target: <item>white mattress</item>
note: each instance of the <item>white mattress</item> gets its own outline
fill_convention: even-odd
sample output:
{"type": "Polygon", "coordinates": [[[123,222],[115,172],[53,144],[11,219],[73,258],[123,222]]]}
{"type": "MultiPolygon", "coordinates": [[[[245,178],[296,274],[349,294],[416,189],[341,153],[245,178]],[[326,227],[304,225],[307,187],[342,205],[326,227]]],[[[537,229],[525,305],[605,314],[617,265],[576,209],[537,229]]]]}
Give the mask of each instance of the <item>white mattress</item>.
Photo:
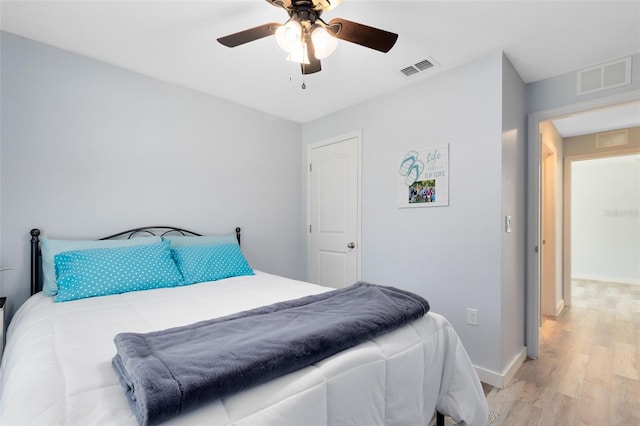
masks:
{"type": "MultiPolygon", "coordinates": [[[[58,303],[40,293],[33,296],[16,313],[7,333],[7,345],[2,361],[0,420],[1,425],[133,425],[137,423],[111,364],[115,351],[113,337],[120,332],[147,332],[190,323],[331,289],[259,272],[254,276],[240,277],[183,287],[144,291],[58,303]]],[[[427,425],[436,408],[457,421],[472,425],[486,425],[487,405],[477,375],[456,333],[446,319],[434,313],[430,314],[400,329],[367,342],[311,366],[177,417],[165,424],[250,425],[346,425],[427,425]]]]}

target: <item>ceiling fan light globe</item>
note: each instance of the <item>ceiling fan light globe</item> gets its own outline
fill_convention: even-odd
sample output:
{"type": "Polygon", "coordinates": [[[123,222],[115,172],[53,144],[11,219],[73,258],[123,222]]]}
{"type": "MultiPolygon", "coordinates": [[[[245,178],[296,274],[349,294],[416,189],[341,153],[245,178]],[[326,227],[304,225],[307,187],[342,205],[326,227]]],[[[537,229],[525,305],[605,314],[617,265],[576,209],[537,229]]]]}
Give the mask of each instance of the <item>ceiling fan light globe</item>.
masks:
{"type": "Polygon", "coordinates": [[[308,53],[306,47],[304,43],[298,43],[292,50],[289,54],[287,58],[288,61],[304,64],[310,64],[308,53]]]}
{"type": "Polygon", "coordinates": [[[302,28],[299,22],[291,20],[284,25],[278,27],[275,33],[275,37],[278,44],[284,51],[291,53],[301,42],[302,28]]]}
{"type": "Polygon", "coordinates": [[[312,30],[311,36],[315,52],[315,57],[319,60],[326,58],[334,52],[337,46],[337,38],[332,36],[322,27],[319,26],[312,30]]]}

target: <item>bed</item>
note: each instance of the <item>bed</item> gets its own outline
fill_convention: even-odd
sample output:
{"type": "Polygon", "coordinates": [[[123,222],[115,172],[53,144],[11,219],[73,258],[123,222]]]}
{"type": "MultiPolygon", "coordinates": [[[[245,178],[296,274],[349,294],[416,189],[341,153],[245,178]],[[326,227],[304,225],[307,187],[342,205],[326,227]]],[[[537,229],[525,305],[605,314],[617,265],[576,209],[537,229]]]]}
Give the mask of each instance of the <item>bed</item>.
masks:
{"type": "MultiPolygon", "coordinates": [[[[194,284],[122,291],[104,295],[98,285],[89,296],[69,295],[64,288],[65,262],[86,261],[88,254],[143,252],[138,238],[154,237],[169,242],[176,263],[182,247],[227,245],[240,247],[240,228],[226,236],[203,237],[196,233],[178,228],[157,226],[130,230],[104,238],[110,248],[81,248],[58,241],[54,272],[60,286],[56,295],[47,294],[47,273],[51,274],[51,248],[42,248],[39,230],[32,230],[32,295],[17,311],[7,331],[7,343],[1,366],[1,384],[0,425],[137,425],[138,420],[113,365],[116,354],[115,337],[125,332],[143,334],[182,327],[301,298],[324,297],[336,290],[257,271],[202,281],[210,275],[196,276],[194,284]]],[[[462,425],[485,425],[488,411],[485,397],[477,375],[457,334],[445,318],[432,311],[407,324],[309,365],[244,390],[214,399],[166,420],[161,424],[254,425],[428,425],[437,410],[462,425]]]]}

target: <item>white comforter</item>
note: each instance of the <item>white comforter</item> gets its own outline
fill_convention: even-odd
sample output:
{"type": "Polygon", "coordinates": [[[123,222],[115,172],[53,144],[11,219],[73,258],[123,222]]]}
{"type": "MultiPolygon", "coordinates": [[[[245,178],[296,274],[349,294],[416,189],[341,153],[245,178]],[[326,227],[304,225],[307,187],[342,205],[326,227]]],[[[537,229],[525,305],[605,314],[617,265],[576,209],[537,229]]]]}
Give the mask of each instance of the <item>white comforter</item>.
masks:
{"type": "MultiPolygon", "coordinates": [[[[0,420],[1,425],[136,425],[136,420],[110,362],[116,351],[112,338],[121,331],[147,332],[194,322],[331,289],[258,272],[255,276],[234,278],[184,287],[145,291],[59,303],[39,293],[28,300],[15,315],[7,334],[7,345],[2,361],[0,420]]],[[[446,319],[433,312],[409,325],[303,369],[249,390],[220,400],[171,420],[165,424],[250,425],[403,425],[427,425],[436,408],[459,422],[463,421],[470,425],[486,425],[487,406],[477,375],[456,333],[446,319]]]]}

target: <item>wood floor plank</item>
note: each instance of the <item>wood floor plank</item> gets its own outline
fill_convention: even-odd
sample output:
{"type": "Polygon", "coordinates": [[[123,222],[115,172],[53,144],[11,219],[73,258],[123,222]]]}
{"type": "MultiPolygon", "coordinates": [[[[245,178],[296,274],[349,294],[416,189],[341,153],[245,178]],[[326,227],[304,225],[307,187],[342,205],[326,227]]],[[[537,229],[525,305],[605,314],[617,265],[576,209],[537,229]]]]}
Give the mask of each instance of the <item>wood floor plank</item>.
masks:
{"type": "Polygon", "coordinates": [[[614,376],[612,380],[612,386],[615,391],[611,394],[611,401],[610,414],[611,424],[620,425],[640,425],[640,381],[634,380],[619,376],[614,376]]]}
{"type": "Polygon", "coordinates": [[[524,382],[520,380],[513,380],[506,388],[498,390],[494,393],[490,393],[487,397],[491,402],[489,416],[489,423],[498,426],[503,424],[507,425],[510,423],[504,423],[514,405],[519,394],[524,386],[524,382]]]}
{"type": "MultiPolygon", "coordinates": [[[[541,357],[536,360],[527,360],[520,369],[518,373],[518,378],[522,380],[543,386],[549,386],[551,380],[556,380],[560,374],[562,362],[556,358],[550,357],[541,357]]],[[[553,383],[555,386],[555,381],[553,383]]]]}
{"type": "Polygon", "coordinates": [[[601,320],[599,319],[600,315],[599,311],[594,309],[587,309],[582,321],[580,325],[580,331],[586,330],[592,329],[590,330],[596,329],[601,320]]]}
{"type": "Polygon", "coordinates": [[[568,358],[564,364],[564,370],[558,383],[557,390],[558,392],[568,396],[576,398],[580,395],[580,391],[585,377],[585,372],[587,364],[589,361],[589,355],[581,353],[573,352],[573,354],[568,358]]]}
{"type": "Polygon", "coordinates": [[[614,374],[636,380],[640,380],[639,365],[636,347],[635,345],[624,343],[616,343],[614,350],[613,365],[612,370],[614,374]]]}
{"type": "Polygon", "coordinates": [[[523,403],[532,405],[543,409],[548,404],[554,393],[552,387],[526,381],[520,393],[517,398],[517,400],[523,403]]]}
{"type": "Polygon", "coordinates": [[[620,320],[629,321],[631,320],[633,311],[633,301],[626,297],[621,297],[617,304],[616,311],[616,319],[620,320]]]}
{"type": "Polygon", "coordinates": [[[613,355],[612,350],[607,347],[596,345],[594,345],[591,350],[585,374],[585,381],[609,385],[611,383],[612,367],[613,355]]]}
{"type": "Polygon", "coordinates": [[[554,396],[544,408],[538,423],[541,426],[557,426],[574,425],[577,416],[578,408],[578,400],[565,395],[556,393],[554,396]]]}
{"type": "Polygon", "coordinates": [[[578,400],[578,410],[576,419],[578,424],[591,425],[610,425],[610,398],[603,399],[601,398],[596,399],[586,398],[582,398],[578,400]]]}
{"type": "Polygon", "coordinates": [[[634,312],[632,316],[632,321],[634,328],[638,329],[639,327],[640,329],[640,312],[634,312]]]}
{"type": "Polygon", "coordinates": [[[614,335],[615,341],[616,343],[635,344],[635,331],[633,323],[630,316],[629,320],[616,320],[615,324],[614,335]]]}
{"type": "Polygon", "coordinates": [[[611,396],[611,386],[607,385],[589,382],[585,382],[581,389],[581,392],[578,399],[587,400],[602,400],[609,401],[611,396]]]}
{"type": "Polygon", "coordinates": [[[537,426],[544,410],[539,407],[521,402],[522,401],[515,401],[504,420],[502,424],[505,425],[532,426],[537,426]]]}

